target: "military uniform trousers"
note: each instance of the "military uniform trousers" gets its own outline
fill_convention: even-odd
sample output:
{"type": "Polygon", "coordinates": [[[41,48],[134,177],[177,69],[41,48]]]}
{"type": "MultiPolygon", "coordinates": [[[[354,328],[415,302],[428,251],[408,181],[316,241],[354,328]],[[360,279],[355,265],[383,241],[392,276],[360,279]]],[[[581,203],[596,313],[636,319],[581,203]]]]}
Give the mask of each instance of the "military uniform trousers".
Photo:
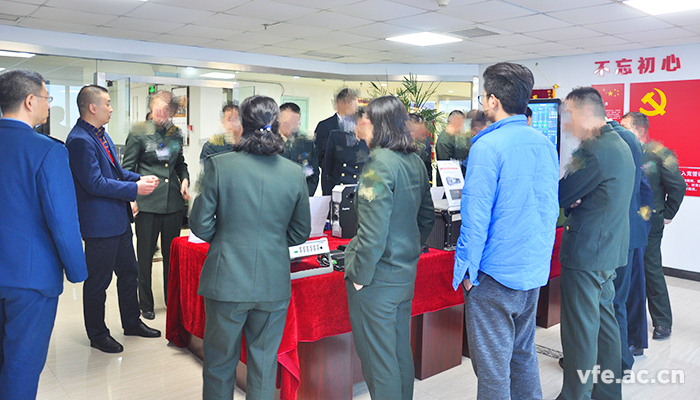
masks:
{"type": "Polygon", "coordinates": [[[398,400],[413,399],[414,373],[413,356],[410,341],[410,322],[415,282],[396,283],[373,280],[370,284],[357,291],[351,281],[346,279],[346,289],[348,294],[349,316],[356,350],[361,362],[363,375],[372,399],[379,400],[387,399],[398,400]]]}
{"type": "Polygon", "coordinates": [[[667,286],[663,272],[661,250],[660,248],[664,230],[663,217],[655,214],[652,218],[652,224],[644,257],[646,289],[649,310],[652,320],[653,327],[663,326],[662,327],[672,328],[672,313],[667,286]]]}
{"type": "Polygon", "coordinates": [[[204,357],[203,380],[203,400],[233,400],[236,377],[236,368],[240,358],[243,331],[245,332],[247,356],[247,379],[246,400],[273,400],[275,395],[277,366],[277,354],[284,330],[289,300],[270,302],[224,302],[205,298],[206,323],[203,344],[204,357]]]}
{"type": "Polygon", "coordinates": [[[167,304],[167,296],[169,265],[170,247],[173,239],[180,236],[183,218],[183,210],[174,213],[162,214],[139,212],[135,218],[135,222],[137,241],[138,275],[138,295],[139,303],[141,311],[154,311],[154,302],[152,288],[152,265],[158,237],[160,234],[161,240],[161,250],[163,261],[163,274],[164,296],[167,304]]]}
{"type": "Polygon", "coordinates": [[[634,362],[634,358],[629,348],[628,341],[628,326],[627,301],[630,292],[631,276],[631,272],[633,264],[634,249],[630,249],[628,255],[628,261],[627,265],[620,267],[616,269],[616,276],[614,280],[615,293],[614,302],[615,316],[618,323],[620,335],[622,367],[623,371],[632,369],[634,362]]]}
{"type": "Polygon", "coordinates": [[[58,297],[47,297],[35,290],[5,287],[0,286],[0,400],[31,400],[36,398],[39,377],[44,367],[48,351],[50,338],[56,315],[58,297]]]}
{"type": "Polygon", "coordinates": [[[88,273],[88,277],[83,285],[83,300],[84,318],[87,334],[90,340],[94,341],[102,339],[110,334],[109,330],[105,324],[105,311],[106,291],[111,282],[114,273],[117,277],[117,284],[118,300],[122,325],[124,329],[136,327],[140,321],[140,316],[136,291],[138,271],[137,264],[134,253],[131,226],[121,235],[103,238],[85,238],[85,254],[88,273]]]}
{"type": "Polygon", "coordinates": [[[620,334],[613,304],[615,293],[614,285],[615,271],[590,271],[569,269],[562,265],[561,274],[561,338],[564,357],[564,376],[562,392],[558,396],[557,400],[590,400],[592,395],[597,400],[621,400],[621,384],[614,380],[622,378],[621,372],[621,353],[620,334]],[[594,368],[598,364],[601,371],[611,370],[614,376],[612,384],[603,384],[597,375],[598,383],[594,385],[594,368]]]}
{"type": "Polygon", "coordinates": [[[630,289],[627,301],[627,312],[628,346],[634,346],[639,349],[644,349],[648,348],[648,337],[646,296],[644,262],[644,256],[646,247],[641,247],[634,250],[630,273],[630,289]]]}

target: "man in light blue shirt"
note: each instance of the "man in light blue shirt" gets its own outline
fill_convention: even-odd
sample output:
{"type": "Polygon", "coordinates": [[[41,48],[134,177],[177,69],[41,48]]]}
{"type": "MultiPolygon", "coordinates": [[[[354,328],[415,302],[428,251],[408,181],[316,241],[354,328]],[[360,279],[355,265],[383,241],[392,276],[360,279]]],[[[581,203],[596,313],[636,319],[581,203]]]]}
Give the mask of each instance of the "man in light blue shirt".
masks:
{"type": "Polygon", "coordinates": [[[532,72],[520,64],[498,63],[484,70],[484,95],[479,98],[487,118],[493,123],[474,137],[468,160],[461,203],[462,224],[455,254],[453,285],[455,291],[462,284],[465,300],[465,319],[472,363],[478,378],[478,399],[542,399],[534,340],[536,308],[540,287],[547,284],[557,219],[559,214],[558,193],[559,166],[555,147],[546,137],[526,124],[525,112],[534,82],[532,72]]]}

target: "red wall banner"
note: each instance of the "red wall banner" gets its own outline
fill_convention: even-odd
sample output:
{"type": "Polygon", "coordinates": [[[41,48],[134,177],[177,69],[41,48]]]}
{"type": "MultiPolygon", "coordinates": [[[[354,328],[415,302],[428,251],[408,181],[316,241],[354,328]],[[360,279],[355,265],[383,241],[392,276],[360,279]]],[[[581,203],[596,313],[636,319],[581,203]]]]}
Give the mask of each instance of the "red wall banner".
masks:
{"type": "Polygon", "coordinates": [[[658,141],[676,153],[681,171],[685,177],[688,186],[686,194],[692,196],[700,196],[700,94],[700,80],[635,83],[630,84],[630,111],[637,111],[646,115],[649,119],[649,134],[652,139],[658,141]]]}
{"type": "Polygon", "coordinates": [[[605,103],[606,116],[611,119],[619,122],[623,116],[624,106],[624,84],[607,84],[605,85],[592,85],[592,87],[599,91],[605,103]]]}

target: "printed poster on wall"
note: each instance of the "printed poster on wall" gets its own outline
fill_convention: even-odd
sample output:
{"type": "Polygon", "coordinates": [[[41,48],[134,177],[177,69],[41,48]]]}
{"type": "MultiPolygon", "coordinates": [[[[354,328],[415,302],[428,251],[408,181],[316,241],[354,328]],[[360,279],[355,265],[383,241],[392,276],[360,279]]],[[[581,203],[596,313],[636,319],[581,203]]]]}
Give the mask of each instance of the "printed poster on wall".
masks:
{"type": "Polygon", "coordinates": [[[611,119],[619,122],[624,114],[623,112],[624,108],[624,84],[607,84],[603,85],[592,85],[592,87],[599,91],[605,103],[606,116],[611,119]]]}
{"type": "Polygon", "coordinates": [[[635,83],[630,84],[630,111],[638,111],[648,116],[650,125],[649,132],[651,139],[660,142],[671,150],[677,155],[680,169],[686,181],[687,187],[686,195],[693,196],[700,196],[700,130],[700,85],[700,80],[635,83]]]}

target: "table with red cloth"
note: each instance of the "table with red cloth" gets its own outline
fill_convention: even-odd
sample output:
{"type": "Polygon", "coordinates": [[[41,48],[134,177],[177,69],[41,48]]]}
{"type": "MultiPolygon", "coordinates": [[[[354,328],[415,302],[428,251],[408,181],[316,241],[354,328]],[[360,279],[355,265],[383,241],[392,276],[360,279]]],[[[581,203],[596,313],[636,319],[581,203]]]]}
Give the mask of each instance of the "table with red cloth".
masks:
{"type": "MultiPolygon", "coordinates": [[[[312,342],[325,338],[350,332],[347,297],[343,273],[334,272],[292,280],[292,293],[282,340],[278,353],[280,392],[281,400],[294,400],[300,383],[300,367],[298,351],[298,342],[312,342]]],[[[189,242],[187,237],[179,237],[172,242],[171,249],[166,330],[166,339],[181,347],[187,346],[191,334],[203,339],[205,316],[203,297],[197,295],[201,270],[209,247],[206,243],[197,244],[189,242]]],[[[464,303],[462,292],[453,290],[452,283],[454,253],[431,248],[428,253],[421,255],[418,265],[412,316],[438,311],[464,303]]],[[[292,271],[307,269],[318,266],[315,255],[292,265],[292,271]]],[[[339,245],[348,243],[350,239],[340,239],[328,236],[329,245],[332,250],[339,245]]]]}

